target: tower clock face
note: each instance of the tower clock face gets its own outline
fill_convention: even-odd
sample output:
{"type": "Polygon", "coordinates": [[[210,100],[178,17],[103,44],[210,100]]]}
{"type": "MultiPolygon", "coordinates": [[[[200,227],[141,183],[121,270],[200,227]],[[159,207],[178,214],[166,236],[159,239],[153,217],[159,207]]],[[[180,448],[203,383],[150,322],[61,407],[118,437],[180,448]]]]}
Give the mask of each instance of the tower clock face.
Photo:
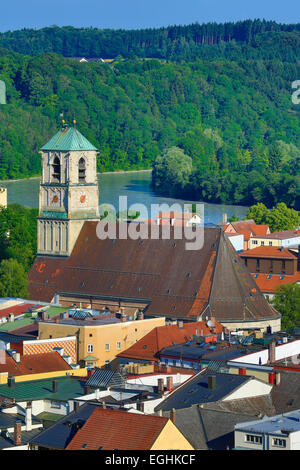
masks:
{"type": "Polygon", "coordinates": [[[61,198],[61,194],[59,190],[54,190],[53,188],[50,192],[50,206],[54,207],[58,207],[60,206],[61,198]]]}
{"type": "Polygon", "coordinates": [[[88,202],[88,196],[86,192],[84,191],[79,191],[78,194],[78,203],[80,207],[84,207],[87,206],[88,202]]]}

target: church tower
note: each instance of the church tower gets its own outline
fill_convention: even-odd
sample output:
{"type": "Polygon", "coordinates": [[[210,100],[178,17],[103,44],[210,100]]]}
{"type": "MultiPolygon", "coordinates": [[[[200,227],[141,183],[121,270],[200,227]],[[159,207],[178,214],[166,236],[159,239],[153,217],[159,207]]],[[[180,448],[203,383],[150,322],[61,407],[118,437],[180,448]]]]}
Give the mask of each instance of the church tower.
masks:
{"type": "Polygon", "coordinates": [[[66,256],[70,255],[85,220],[99,220],[99,197],[96,160],[97,150],[75,127],[69,127],[63,122],[63,127],[48,143],[41,148],[42,160],[42,174],[39,195],[38,240],[38,255],[66,256]]]}

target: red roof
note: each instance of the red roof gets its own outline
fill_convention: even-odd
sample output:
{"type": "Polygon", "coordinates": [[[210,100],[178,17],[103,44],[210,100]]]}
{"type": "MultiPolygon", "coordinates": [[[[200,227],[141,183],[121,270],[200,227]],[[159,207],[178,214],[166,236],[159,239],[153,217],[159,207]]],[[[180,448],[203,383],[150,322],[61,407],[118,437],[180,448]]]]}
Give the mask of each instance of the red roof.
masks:
{"type": "MultiPolygon", "coordinates": [[[[152,361],[159,361],[157,355],[159,351],[166,347],[176,344],[184,343],[192,339],[192,335],[201,334],[206,335],[211,334],[211,330],[203,320],[199,322],[184,323],[182,329],[177,325],[169,325],[157,327],[152,330],[146,335],[133,345],[118,355],[118,357],[122,357],[152,361]]],[[[223,328],[221,324],[216,321],[215,324],[217,333],[221,333],[223,328]]]]}
{"type": "Polygon", "coordinates": [[[15,315],[15,316],[20,315],[27,312],[31,311],[31,308],[34,307],[39,307],[35,304],[22,303],[22,304],[13,305],[13,306],[2,309],[0,309],[0,317],[9,317],[7,316],[11,313],[15,315]]]}
{"type": "Polygon", "coordinates": [[[96,408],[79,431],[75,435],[65,450],[125,450],[149,450],[151,448],[168,421],[169,418],[126,412],[128,411],[120,411],[116,409],[108,409],[96,408]]]}
{"type": "Polygon", "coordinates": [[[275,293],[276,289],[284,285],[291,284],[296,282],[300,282],[300,271],[297,271],[294,275],[272,274],[273,275],[267,274],[257,274],[259,275],[253,273],[252,276],[261,291],[265,293],[271,293],[269,294],[275,293]]]}
{"type": "Polygon", "coordinates": [[[260,246],[253,249],[247,250],[241,253],[240,256],[243,257],[252,257],[273,258],[296,259],[298,258],[297,254],[293,252],[286,248],[281,249],[280,247],[268,246],[260,246]]]}
{"type": "Polygon", "coordinates": [[[12,375],[18,376],[23,375],[40,373],[61,371],[64,370],[70,370],[71,366],[62,358],[58,352],[54,351],[54,352],[40,354],[24,355],[20,357],[20,363],[17,363],[7,352],[6,355],[5,362],[0,360],[0,372],[7,372],[12,375]]]}

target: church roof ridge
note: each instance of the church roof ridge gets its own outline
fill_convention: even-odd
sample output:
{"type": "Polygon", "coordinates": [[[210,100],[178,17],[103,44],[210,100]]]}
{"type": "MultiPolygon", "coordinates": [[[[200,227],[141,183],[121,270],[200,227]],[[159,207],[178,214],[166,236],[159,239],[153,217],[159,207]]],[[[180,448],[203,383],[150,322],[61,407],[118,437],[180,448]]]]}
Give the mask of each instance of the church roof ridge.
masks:
{"type": "Polygon", "coordinates": [[[55,151],[53,150],[62,151],[88,151],[90,150],[97,151],[97,148],[89,142],[87,138],[82,135],[75,127],[71,127],[65,126],[56,133],[41,149],[45,151],[55,151]]]}

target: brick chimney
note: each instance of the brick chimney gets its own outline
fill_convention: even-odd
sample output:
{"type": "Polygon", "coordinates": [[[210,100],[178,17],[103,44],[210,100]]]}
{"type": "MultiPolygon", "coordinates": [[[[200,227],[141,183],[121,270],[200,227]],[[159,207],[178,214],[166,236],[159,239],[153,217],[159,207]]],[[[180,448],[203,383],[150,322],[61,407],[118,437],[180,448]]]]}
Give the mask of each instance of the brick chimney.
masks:
{"type": "Polygon", "coordinates": [[[17,420],[15,423],[14,428],[14,442],[15,446],[20,446],[22,442],[22,433],[21,428],[22,424],[21,420],[17,420]]]}
{"type": "Polygon", "coordinates": [[[216,377],[215,375],[211,375],[209,376],[208,377],[208,389],[214,389],[216,386],[216,377]]]}
{"type": "Polygon", "coordinates": [[[171,376],[169,377],[167,377],[167,390],[171,392],[173,389],[173,377],[171,376]]]}
{"type": "Polygon", "coordinates": [[[53,393],[57,393],[58,387],[58,385],[57,380],[53,380],[52,383],[52,391],[53,393]]]}
{"type": "Polygon", "coordinates": [[[183,321],[178,321],[178,328],[182,329],[183,327],[183,321]]]}
{"type": "Polygon", "coordinates": [[[176,425],[176,410],[173,408],[170,412],[170,418],[174,425],[176,425]]]}
{"type": "Polygon", "coordinates": [[[274,363],[276,359],[275,349],[276,347],[276,343],[275,341],[271,341],[269,344],[268,355],[268,362],[270,363],[274,363]]]}
{"type": "Polygon", "coordinates": [[[163,378],[159,378],[158,381],[158,392],[159,394],[163,394],[164,390],[164,380],[163,378]]]}

